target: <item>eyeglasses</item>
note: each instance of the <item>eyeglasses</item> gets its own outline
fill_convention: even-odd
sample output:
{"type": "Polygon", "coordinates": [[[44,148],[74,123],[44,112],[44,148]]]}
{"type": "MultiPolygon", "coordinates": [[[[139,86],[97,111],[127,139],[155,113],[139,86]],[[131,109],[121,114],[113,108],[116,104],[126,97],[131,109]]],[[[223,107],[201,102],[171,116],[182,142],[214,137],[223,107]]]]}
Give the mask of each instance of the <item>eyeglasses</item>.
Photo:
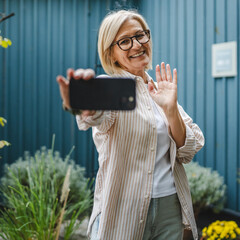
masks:
{"type": "Polygon", "coordinates": [[[140,32],[136,35],[131,37],[125,37],[111,44],[113,45],[110,46],[113,46],[117,44],[121,50],[126,51],[132,48],[133,44],[133,38],[135,38],[140,44],[144,44],[148,42],[150,39],[150,30],[145,30],[140,32]]]}

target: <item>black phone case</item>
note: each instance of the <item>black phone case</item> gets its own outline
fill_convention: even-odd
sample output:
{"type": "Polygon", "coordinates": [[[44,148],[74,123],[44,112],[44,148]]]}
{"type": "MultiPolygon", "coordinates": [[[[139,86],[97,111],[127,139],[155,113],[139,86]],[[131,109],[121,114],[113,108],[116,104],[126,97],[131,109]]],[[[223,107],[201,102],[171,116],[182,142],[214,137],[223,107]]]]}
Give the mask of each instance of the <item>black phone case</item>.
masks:
{"type": "Polygon", "coordinates": [[[70,104],[72,109],[91,110],[133,110],[136,105],[136,84],[134,79],[128,78],[102,78],[94,78],[87,81],[82,79],[76,80],[72,78],[70,81],[70,104]]]}

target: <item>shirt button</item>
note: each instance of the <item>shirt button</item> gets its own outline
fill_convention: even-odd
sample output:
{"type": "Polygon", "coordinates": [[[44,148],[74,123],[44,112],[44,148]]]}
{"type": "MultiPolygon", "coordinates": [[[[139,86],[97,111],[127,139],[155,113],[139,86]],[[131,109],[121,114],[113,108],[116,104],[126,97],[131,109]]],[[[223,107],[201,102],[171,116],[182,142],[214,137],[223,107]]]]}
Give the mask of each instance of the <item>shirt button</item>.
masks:
{"type": "Polygon", "coordinates": [[[147,195],[145,195],[145,199],[146,199],[150,196],[147,195]]]}
{"type": "Polygon", "coordinates": [[[147,109],[150,110],[151,110],[150,106],[148,106],[147,109]]]}
{"type": "Polygon", "coordinates": [[[154,148],[152,146],[151,151],[154,151],[154,148]]]}
{"type": "Polygon", "coordinates": [[[154,129],[157,127],[154,125],[153,128],[154,129]]]}
{"type": "Polygon", "coordinates": [[[150,170],[149,169],[148,174],[152,174],[152,171],[150,170]]]}
{"type": "Polygon", "coordinates": [[[142,224],[143,222],[142,218],[139,223],[142,224]]]}

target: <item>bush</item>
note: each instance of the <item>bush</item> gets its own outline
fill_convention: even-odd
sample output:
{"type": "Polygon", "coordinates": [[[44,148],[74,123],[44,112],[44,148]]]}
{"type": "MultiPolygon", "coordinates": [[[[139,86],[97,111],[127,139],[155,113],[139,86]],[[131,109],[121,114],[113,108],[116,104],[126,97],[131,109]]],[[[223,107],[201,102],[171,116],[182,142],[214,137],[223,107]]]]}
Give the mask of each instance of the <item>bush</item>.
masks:
{"type": "Polygon", "coordinates": [[[204,208],[211,206],[216,211],[221,211],[224,206],[225,200],[226,186],[222,177],[216,171],[212,171],[210,168],[206,168],[201,166],[196,162],[191,162],[191,163],[184,165],[189,183],[191,193],[192,197],[193,205],[196,215],[204,208]]]}
{"type": "Polygon", "coordinates": [[[59,233],[60,228],[59,226],[63,220],[69,220],[65,231],[64,239],[69,239],[77,226],[75,223],[79,219],[78,223],[89,214],[92,203],[92,194],[90,189],[91,183],[84,177],[85,169],[77,165],[68,156],[63,160],[58,152],[42,147],[40,151],[37,151],[33,157],[26,152],[23,158],[10,165],[6,165],[4,175],[1,179],[1,192],[7,209],[1,212],[0,223],[0,235],[6,239],[16,240],[19,239],[35,239],[48,240],[57,239],[56,237],[59,233]]]}

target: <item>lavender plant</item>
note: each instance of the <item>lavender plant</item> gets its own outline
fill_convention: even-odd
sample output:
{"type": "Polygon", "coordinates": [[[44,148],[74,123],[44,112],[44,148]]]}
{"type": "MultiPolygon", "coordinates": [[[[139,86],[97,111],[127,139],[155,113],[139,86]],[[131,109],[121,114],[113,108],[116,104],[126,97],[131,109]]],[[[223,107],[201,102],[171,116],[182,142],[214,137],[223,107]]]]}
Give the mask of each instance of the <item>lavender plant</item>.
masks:
{"type": "Polygon", "coordinates": [[[196,162],[191,162],[191,163],[184,165],[189,184],[192,197],[193,204],[196,215],[203,209],[207,207],[212,206],[214,211],[221,211],[224,205],[226,198],[226,186],[224,183],[224,179],[220,176],[218,172],[201,166],[196,162]]]}

